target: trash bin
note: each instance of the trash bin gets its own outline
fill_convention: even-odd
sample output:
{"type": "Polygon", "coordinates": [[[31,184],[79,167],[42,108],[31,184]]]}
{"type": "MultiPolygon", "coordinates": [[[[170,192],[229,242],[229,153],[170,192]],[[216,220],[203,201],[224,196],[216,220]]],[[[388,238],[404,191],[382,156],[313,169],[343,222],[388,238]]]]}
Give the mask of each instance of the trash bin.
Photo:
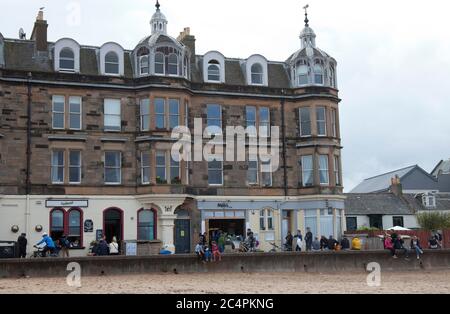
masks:
{"type": "Polygon", "coordinates": [[[0,258],[4,259],[7,258],[15,258],[16,256],[16,246],[17,248],[16,242],[6,241],[0,241],[0,258]]]}

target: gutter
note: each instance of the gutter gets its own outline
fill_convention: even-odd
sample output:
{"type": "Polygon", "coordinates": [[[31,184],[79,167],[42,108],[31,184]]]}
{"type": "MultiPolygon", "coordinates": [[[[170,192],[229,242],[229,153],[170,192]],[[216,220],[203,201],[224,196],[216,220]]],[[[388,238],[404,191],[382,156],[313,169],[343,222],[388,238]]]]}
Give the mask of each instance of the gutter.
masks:
{"type": "MultiPolygon", "coordinates": [[[[176,90],[184,90],[193,94],[214,96],[221,95],[225,96],[248,97],[254,97],[275,99],[279,99],[279,95],[257,94],[234,92],[210,91],[197,90],[185,87],[173,87],[162,84],[148,84],[137,86],[130,86],[107,84],[84,83],[72,82],[62,82],[39,80],[31,80],[31,82],[37,84],[44,84],[60,86],[88,87],[97,88],[132,90],[137,90],[151,88],[160,88],[176,90]]],[[[305,94],[307,95],[282,96],[288,100],[295,100],[311,98],[323,98],[332,99],[338,101],[342,100],[337,97],[338,96],[323,94],[305,94]]],[[[30,81],[27,79],[0,77],[0,81],[21,83],[30,81]]]]}

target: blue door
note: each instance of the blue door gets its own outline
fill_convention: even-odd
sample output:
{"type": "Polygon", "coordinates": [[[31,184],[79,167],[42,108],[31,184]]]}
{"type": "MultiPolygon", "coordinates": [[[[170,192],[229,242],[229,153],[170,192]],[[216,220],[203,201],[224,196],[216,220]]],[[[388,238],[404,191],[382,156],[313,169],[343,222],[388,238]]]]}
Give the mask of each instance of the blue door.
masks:
{"type": "Polygon", "coordinates": [[[188,219],[176,219],[175,222],[175,253],[178,254],[184,254],[189,253],[191,252],[191,248],[190,227],[190,220],[188,219]]]}

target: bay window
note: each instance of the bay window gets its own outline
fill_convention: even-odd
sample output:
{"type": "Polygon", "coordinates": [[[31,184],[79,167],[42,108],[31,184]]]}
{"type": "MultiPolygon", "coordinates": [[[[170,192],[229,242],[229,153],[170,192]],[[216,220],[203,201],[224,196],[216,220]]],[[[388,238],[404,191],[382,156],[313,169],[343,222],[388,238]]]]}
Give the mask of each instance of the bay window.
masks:
{"type": "Polygon", "coordinates": [[[328,155],[319,155],[319,169],[320,185],[329,185],[329,174],[328,159],[328,155]]]}
{"type": "Polygon", "coordinates": [[[335,182],[336,186],[340,186],[341,185],[340,176],[340,161],[338,156],[334,156],[334,168],[335,182]]]}
{"type": "Polygon", "coordinates": [[[169,99],[169,125],[170,129],[174,129],[176,127],[180,125],[180,104],[178,99],[169,99]]]}
{"type": "Polygon", "coordinates": [[[166,166],[166,152],[164,151],[157,151],[156,154],[156,179],[157,183],[161,184],[165,184],[167,183],[166,166]]]}
{"type": "Polygon", "coordinates": [[[299,108],[300,132],[300,136],[302,137],[311,136],[311,120],[310,109],[309,107],[299,108]]]}
{"type": "Polygon", "coordinates": [[[173,159],[172,155],[171,154],[170,173],[170,180],[171,184],[180,184],[181,182],[180,162],[173,159]]]}
{"type": "Polygon", "coordinates": [[[166,113],[165,106],[165,99],[160,98],[156,98],[154,101],[155,116],[156,128],[159,129],[165,129],[166,127],[166,120],[165,113],[166,113]]]}
{"type": "Polygon", "coordinates": [[[142,99],[140,102],[140,125],[141,131],[149,131],[150,129],[150,100],[148,99],[142,99]]]}
{"type": "Polygon", "coordinates": [[[301,158],[302,178],[302,183],[303,187],[308,187],[313,186],[314,178],[313,160],[313,156],[312,155],[308,155],[306,156],[302,156],[301,158]]]}
{"type": "Polygon", "coordinates": [[[142,152],[141,155],[141,180],[142,184],[150,184],[151,177],[149,176],[151,175],[150,160],[151,157],[150,152],[142,152]]]}
{"type": "Polygon", "coordinates": [[[327,135],[326,126],[326,108],[324,107],[317,107],[316,109],[316,113],[317,131],[317,135],[320,136],[325,136],[327,135]]]}

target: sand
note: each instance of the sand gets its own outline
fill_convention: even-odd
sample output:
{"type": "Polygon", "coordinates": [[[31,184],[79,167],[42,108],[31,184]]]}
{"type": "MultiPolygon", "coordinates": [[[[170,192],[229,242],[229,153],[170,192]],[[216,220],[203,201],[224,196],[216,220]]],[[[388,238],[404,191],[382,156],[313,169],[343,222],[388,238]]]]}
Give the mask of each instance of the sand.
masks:
{"type": "Polygon", "coordinates": [[[450,270],[443,271],[390,273],[381,273],[381,287],[369,287],[366,282],[367,274],[361,273],[329,274],[281,273],[231,273],[191,274],[152,274],[117,276],[82,277],[80,288],[67,286],[65,278],[38,278],[0,279],[0,294],[29,293],[50,293],[54,294],[65,293],[125,293],[140,294],[144,293],[157,294],[189,294],[193,293],[208,294],[269,294],[273,293],[290,294],[325,293],[428,293],[450,293],[450,270]]]}

